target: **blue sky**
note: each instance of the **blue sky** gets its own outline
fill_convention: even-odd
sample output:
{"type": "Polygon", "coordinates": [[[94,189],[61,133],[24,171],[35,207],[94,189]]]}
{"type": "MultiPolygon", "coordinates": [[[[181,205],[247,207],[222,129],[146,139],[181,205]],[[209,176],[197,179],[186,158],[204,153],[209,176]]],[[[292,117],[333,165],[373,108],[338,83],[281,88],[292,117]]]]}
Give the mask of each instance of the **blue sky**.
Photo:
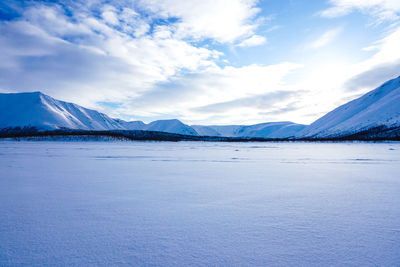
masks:
{"type": "Polygon", "coordinates": [[[372,89],[387,80],[400,75],[400,2],[396,0],[284,0],[280,1],[230,0],[129,0],[107,1],[96,0],[84,1],[7,1],[0,2],[0,92],[41,91],[54,97],[99,110],[111,116],[131,120],[143,120],[147,122],[159,119],[177,118],[189,124],[248,124],[271,121],[292,121],[300,123],[310,123],[328,111],[372,89]]]}

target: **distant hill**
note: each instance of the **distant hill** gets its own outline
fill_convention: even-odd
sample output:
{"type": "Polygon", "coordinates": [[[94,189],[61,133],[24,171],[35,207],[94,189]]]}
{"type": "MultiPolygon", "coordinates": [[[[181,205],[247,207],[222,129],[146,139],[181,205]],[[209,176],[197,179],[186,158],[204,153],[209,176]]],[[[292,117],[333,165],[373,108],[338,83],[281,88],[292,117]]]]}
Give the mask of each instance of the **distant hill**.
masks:
{"type": "Polygon", "coordinates": [[[217,134],[217,136],[240,137],[249,137],[272,138],[285,138],[292,137],[298,132],[304,129],[306,125],[297,124],[292,122],[270,122],[268,123],[263,123],[254,125],[250,125],[244,126],[244,125],[210,126],[203,126],[199,125],[191,126],[198,132],[202,135],[206,135],[217,134]]]}

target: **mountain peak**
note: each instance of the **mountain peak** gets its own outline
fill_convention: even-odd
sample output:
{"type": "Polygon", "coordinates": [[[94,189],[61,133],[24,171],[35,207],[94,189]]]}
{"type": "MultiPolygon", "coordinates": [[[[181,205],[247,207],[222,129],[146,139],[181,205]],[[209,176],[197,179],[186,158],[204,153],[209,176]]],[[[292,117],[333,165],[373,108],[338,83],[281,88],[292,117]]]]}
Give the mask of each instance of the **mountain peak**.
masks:
{"type": "Polygon", "coordinates": [[[107,116],[94,110],[90,110],[82,107],[75,104],[57,100],[36,90],[35,92],[0,94],[0,128],[17,127],[34,127],[40,129],[57,129],[62,128],[92,130],[100,130],[121,129],[120,124],[107,116]]]}
{"type": "Polygon", "coordinates": [[[35,95],[46,95],[40,91],[35,91],[31,92],[27,92],[32,94],[35,95]]]}
{"type": "Polygon", "coordinates": [[[176,119],[167,119],[163,120],[157,120],[150,123],[157,123],[155,122],[160,123],[164,122],[175,123],[179,123],[183,124],[180,120],[176,119]]]}

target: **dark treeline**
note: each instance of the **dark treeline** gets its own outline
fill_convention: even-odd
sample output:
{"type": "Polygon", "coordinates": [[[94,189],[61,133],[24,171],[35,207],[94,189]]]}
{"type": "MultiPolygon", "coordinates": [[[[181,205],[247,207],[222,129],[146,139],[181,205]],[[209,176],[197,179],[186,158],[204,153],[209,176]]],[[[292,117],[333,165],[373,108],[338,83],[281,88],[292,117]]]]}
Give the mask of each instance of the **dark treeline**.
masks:
{"type": "Polygon", "coordinates": [[[63,129],[43,131],[44,130],[39,130],[33,127],[23,127],[25,128],[16,127],[14,128],[7,128],[0,130],[0,138],[11,138],[48,137],[68,137],[72,136],[93,137],[110,137],[117,140],[137,140],[160,141],[208,141],[231,142],[261,141],[281,141],[287,139],[276,139],[254,138],[219,137],[215,136],[196,136],[154,131],[132,130],[114,130],[104,131],[82,130],[63,129]]]}
{"type": "Polygon", "coordinates": [[[62,138],[71,139],[71,137],[80,138],[83,140],[96,140],[102,137],[109,138],[115,140],[136,140],[159,141],[199,141],[222,142],[256,142],[287,141],[291,142],[296,141],[310,142],[319,141],[400,141],[400,127],[390,128],[382,127],[378,127],[355,133],[350,135],[337,137],[319,138],[255,138],[233,137],[203,136],[196,136],[154,131],[132,130],[113,130],[105,131],[83,130],[64,129],[50,130],[39,130],[33,127],[16,127],[12,128],[7,128],[0,130],[0,138],[11,138],[16,139],[33,138],[37,139],[54,138],[62,138]]]}

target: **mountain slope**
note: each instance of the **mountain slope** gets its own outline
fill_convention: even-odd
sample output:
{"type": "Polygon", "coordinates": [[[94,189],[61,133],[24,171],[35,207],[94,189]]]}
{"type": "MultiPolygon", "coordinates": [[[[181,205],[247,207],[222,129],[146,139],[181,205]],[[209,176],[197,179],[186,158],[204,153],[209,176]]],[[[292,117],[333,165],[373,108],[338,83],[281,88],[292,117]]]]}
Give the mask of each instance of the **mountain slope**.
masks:
{"type": "Polygon", "coordinates": [[[216,130],[209,126],[195,125],[191,125],[191,127],[199,134],[197,135],[204,136],[221,136],[221,134],[217,131],[216,130]]]}
{"type": "Polygon", "coordinates": [[[199,134],[200,135],[208,136],[213,135],[217,136],[234,137],[236,136],[236,132],[243,126],[239,125],[216,125],[218,126],[211,125],[207,126],[199,125],[192,125],[192,126],[199,134]]]}
{"type": "Polygon", "coordinates": [[[290,122],[271,122],[269,123],[265,123],[247,126],[242,127],[237,133],[238,136],[254,137],[271,138],[286,138],[294,136],[298,132],[302,130],[307,126],[290,122]]]}
{"type": "Polygon", "coordinates": [[[115,119],[124,129],[129,130],[144,130],[146,126],[146,124],[144,122],[140,121],[126,121],[118,119],[115,119]]]}
{"type": "Polygon", "coordinates": [[[33,92],[31,93],[22,93],[0,94],[0,128],[19,127],[34,127],[38,129],[45,130],[61,129],[62,128],[88,130],[139,130],[156,131],[189,135],[198,135],[196,131],[189,126],[177,120],[161,120],[146,124],[141,121],[126,121],[118,119],[113,119],[102,113],[79,106],[75,104],[57,100],[40,92],[33,92]]]}
{"type": "Polygon", "coordinates": [[[193,128],[187,125],[176,119],[171,119],[173,120],[162,120],[154,121],[150,123],[143,128],[143,130],[165,132],[182,134],[187,135],[192,135],[196,136],[199,135],[193,128]]]}
{"type": "Polygon", "coordinates": [[[192,126],[200,135],[210,135],[213,133],[217,133],[217,136],[238,137],[245,137],[268,138],[286,138],[294,136],[298,132],[302,130],[307,126],[290,122],[270,122],[268,123],[264,123],[253,125],[246,125],[248,126],[240,125],[212,126],[202,126],[198,125],[192,126]]]}
{"type": "Polygon", "coordinates": [[[62,128],[92,130],[106,130],[123,129],[119,122],[105,115],[94,110],[87,109],[75,104],[57,100],[39,92],[33,92],[31,93],[22,93],[0,94],[0,128],[15,127],[35,127],[39,129],[58,129],[62,128]]]}
{"type": "Polygon", "coordinates": [[[341,106],[330,112],[313,123],[297,134],[296,137],[317,138],[329,138],[349,135],[375,128],[391,128],[400,127],[400,76],[385,83],[376,89],[369,92],[361,97],[341,106]]]}

